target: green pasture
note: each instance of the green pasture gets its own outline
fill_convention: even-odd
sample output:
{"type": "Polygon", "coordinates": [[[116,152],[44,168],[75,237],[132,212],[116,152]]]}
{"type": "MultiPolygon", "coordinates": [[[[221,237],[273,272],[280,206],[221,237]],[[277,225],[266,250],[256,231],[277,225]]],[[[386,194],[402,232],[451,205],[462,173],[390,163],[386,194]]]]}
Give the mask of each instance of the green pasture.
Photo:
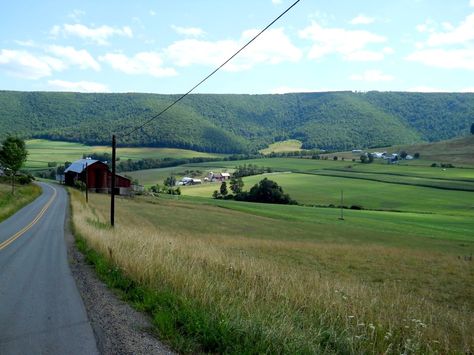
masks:
{"type": "Polygon", "coordinates": [[[261,154],[267,155],[272,153],[291,152],[297,151],[301,151],[302,143],[301,141],[297,140],[287,140],[283,141],[270,144],[267,148],[259,150],[261,154]]]}
{"type": "MultiPolygon", "coordinates": [[[[47,162],[56,162],[61,165],[66,161],[73,161],[82,158],[83,154],[100,153],[107,153],[111,154],[111,148],[104,146],[88,146],[83,144],[59,141],[52,141],[40,139],[36,139],[26,141],[26,147],[29,153],[27,162],[25,168],[32,169],[47,168],[47,162]]],[[[130,147],[119,147],[117,150],[117,157],[123,160],[131,159],[136,160],[148,158],[180,158],[203,157],[218,157],[224,155],[216,154],[206,153],[189,150],[170,148],[158,148],[142,147],[138,148],[130,147]]]]}
{"type": "MultiPolygon", "coordinates": [[[[450,215],[474,216],[474,192],[453,191],[414,186],[403,185],[365,180],[328,176],[292,173],[271,173],[273,174],[258,175],[244,178],[244,190],[249,189],[264,177],[276,181],[290,196],[301,204],[312,205],[330,205],[339,206],[341,202],[341,191],[343,191],[344,199],[343,205],[348,206],[357,205],[367,209],[394,211],[404,211],[430,213],[438,213],[450,215]]],[[[203,185],[187,186],[181,188],[183,195],[205,197],[211,197],[213,190],[219,190],[219,183],[208,183],[203,185]]]]}

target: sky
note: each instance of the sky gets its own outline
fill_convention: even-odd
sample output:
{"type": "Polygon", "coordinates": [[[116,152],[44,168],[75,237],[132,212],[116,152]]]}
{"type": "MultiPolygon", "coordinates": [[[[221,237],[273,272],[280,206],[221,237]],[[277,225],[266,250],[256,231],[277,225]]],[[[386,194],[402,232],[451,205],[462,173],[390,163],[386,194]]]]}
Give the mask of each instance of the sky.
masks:
{"type": "MultiPolygon", "coordinates": [[[[172,94],[184,93],[221,64],[246,42],[292,4],[295,0],[154,0],[115,1],[109,0],[56,0],[18,0],[2,2],[0,18],[0,90],[104,92],[138,92],[172,94]]],[[[301,0],[296,6],[226,66],[197,89],[195,93],[240,93],[255,94],[341,90],[364,91],[474,92],[474,0],[403,0],[391,1],[369,0],[301,0]]]]}

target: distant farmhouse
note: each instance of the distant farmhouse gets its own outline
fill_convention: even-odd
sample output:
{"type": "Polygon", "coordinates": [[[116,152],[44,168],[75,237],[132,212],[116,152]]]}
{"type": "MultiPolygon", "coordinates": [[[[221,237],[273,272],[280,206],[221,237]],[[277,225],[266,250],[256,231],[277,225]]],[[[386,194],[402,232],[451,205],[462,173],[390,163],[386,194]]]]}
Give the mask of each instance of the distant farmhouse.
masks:
{"type": "MultiPolygon", "coordinates": [[[[65,176],[64,179],[66,185],[73,186],[78,182],[81,182],[85,184],[89,191],[92,191],[102,193],[110,193],[111,191],[112,174],[107,165],[101,161],[90,159],[81,159],[72,163],[64,172],[65,176]]],[[[118,194],[123,195],[129,195],[131,191],[131,181],[127,178],[116,174],[115,178],[116,178],[115,186],[118,194]]]]}
{"type": "Polygon", "coordinates": [[[212,182],[220,182],[225,181],[230,179],[230,174],[225,172],[220,173],[216,173],[210,172],[208,175],[208,180],[212,182]]]}

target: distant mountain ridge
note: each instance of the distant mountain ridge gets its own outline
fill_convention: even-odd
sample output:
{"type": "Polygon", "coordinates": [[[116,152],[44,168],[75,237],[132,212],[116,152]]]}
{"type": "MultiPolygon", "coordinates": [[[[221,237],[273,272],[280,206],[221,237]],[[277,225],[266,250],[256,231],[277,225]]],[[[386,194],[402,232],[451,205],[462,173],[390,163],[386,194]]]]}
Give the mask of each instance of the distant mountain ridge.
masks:
{"type": "MultiPolygon", "coordinates": [[[[314,148],[338,150],[444,140],[469,134],[469,127],[474,121],[474,94],[465,93],[351,92],[321,92],[317,93],[296,93],[280,95],[200,94],[190,95],[163,115],[142,129],[127,137],[118,140],[120,145],[141,146],[172,147],[223,153],[238,153],[254,151],[276,141],[288,139],[297,139],[303,142],[303,148],[314,148]]],[[[129,93],[119,94],[0,91],[0,140],[8,134],[15,134],[27,138],[42,138],[80,142],[88,144],[110,144],[112,132],[119,134],[151,117],[178,97],[174,95],[129,93]]]]}

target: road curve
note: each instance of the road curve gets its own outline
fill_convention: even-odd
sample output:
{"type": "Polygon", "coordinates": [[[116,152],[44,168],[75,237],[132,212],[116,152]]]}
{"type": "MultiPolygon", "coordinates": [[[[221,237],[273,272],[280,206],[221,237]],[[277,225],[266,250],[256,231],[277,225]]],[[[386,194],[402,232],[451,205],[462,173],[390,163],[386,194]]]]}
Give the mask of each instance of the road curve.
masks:
{"type": "Polygon", "coordinates": [[[98,354],[96,342],[81,298],[77,289],[68,264],[65,241],[65,215],[67,206],[67,193],[63,187],[39,182],[43,190],[43,194],[33,202],[0,224],[0,354],[98,354]]]}

